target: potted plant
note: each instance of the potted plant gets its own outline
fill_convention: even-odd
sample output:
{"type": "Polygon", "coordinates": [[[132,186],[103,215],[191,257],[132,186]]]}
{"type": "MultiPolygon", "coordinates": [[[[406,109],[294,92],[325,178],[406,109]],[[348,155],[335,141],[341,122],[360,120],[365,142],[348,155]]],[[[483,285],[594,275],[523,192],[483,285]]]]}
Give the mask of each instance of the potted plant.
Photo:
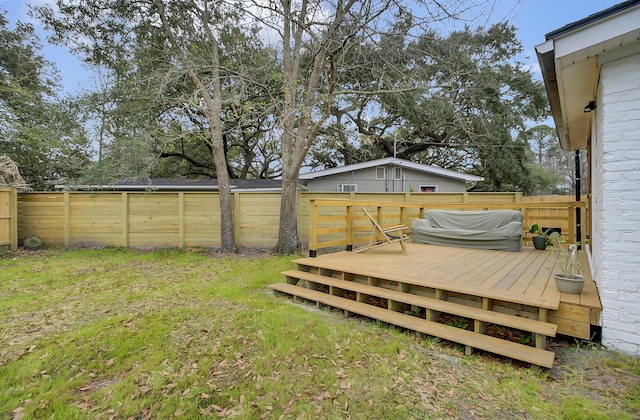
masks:
{"type": "Polygon", "coordinates": [[[560,249],[560,256],[557,262],[556,266],[560,268],[561,272],[559,273],[554,273],[555,283],[559,291],[564,293],[579,294],[582,290],[585,279],[583,275],[577,252],[577,244],[572,244],[567,247],[569,248],[564,248],[561,241],[559,241],[560,249]]]}
{"type": "Polygon", "coordinates": [[[529,233],[533,234],[532,239],[535,249],[542,250],[546,249],[547,246],[553,246],[556,242],[559,236],[558,232],[555,231],[551,228],[544,230],[537,223],[530,226],[529,233]]]}

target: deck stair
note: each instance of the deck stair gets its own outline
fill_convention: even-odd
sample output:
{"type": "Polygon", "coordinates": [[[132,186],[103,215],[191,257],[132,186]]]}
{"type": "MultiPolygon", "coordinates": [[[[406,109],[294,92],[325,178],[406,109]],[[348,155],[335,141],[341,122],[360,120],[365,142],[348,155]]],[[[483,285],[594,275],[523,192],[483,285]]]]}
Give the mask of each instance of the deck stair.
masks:
{"type": "Polygon", "coordinates": [[[555,356],[553,352],[546,350],[546,337],[556,336],[557,325],[547,322],[547,309],[539,308],[539,319],[526,318],[494,311],[492,299],[484,298],[475,306],[454,302],[447,300],[448,294],[446,290],[434,289],[431,296],[412,293],[412,286],[401,282],[389,283],[370,277],[365,280],[349,273],[316,268],[301,265],[298,270],[290,270],[282,273],[287,281],[270,285],[271,289],[279,292],[343,310],[347,313],[356,314],[464,345],[468,355],[474,348],[544,367],[552,367],[555,356]],[[487,335],[486,328],[489,324],[531,333],[535,338],[535,347],[487,335]],[[436,321],[441,313],[464,318],[472,322],[472,331],[445,324],[436,321]],[[372,297],[377,299],[378,305],[370,303],[372,297]],[[379,307],[380,302],[386,302],[386,307],[379,307]],[[405,311],[409,306],[412,311],[405,311]]]}

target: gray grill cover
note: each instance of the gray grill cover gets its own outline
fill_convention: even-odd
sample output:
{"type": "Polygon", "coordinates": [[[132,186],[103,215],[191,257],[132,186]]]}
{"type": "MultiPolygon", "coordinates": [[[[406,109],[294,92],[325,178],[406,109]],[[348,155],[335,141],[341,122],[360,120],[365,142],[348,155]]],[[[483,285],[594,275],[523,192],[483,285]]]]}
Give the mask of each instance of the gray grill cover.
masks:
{"type": "Polygon", "coordinates": [[[522,247],[522,237],[523,233],[522,226],[523,217],[521,212],[512,210],[478,211],[427,210],[423,219],[415,219],[412,223],[412,242],[459,247],[513,251],[520,251],[522,247]]]}

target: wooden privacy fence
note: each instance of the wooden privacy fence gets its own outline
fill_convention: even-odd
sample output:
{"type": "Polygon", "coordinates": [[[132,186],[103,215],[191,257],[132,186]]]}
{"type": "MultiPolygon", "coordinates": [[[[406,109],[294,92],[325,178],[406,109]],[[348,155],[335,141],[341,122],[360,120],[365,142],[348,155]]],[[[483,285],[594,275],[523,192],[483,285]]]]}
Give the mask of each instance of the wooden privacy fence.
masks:
{"type": "Polygon", "coordinates": [[[9,249],[16,250],[18,243],[18,232],[17,217],[18,213],[17,206],[17,190],[14,188],[4,187],[0,187],[0,249],[9,249]]]}
{"type": "MultiPolygon", "coordinates": [[[[219,197],[217,193],[205,192],[104,192],[98,193],[76,192],[55,192],[51,193],[25,193],[19,195],[19,236],[22,240],[25,236],[33,234],[42,238],[45,245],[68,246],[104,246],[108,245],[130,247],[217,247],[221,245],[219,197]]],[[[267,247],[275,245],[278,234],[280,195],[267,193],[235,193],[233,205],[236,243],[240,246],[267,247]]]]}
{"type": "MultiPolygon", "coordinates": [[[[46,246],[101,246],[150,247],[219,247],[221,242],[219,199],[218,192],[51,192],[19,193],[17,199],[17,236],[21,242],[28,235],[38,235],[46,246]]],[[[328,247],[327,243],[340,240],[339,245],[346,246],[345,232],[347,228],[345,200],[378,204],[384,209],[385,220],[394,217],[390,208],[407,209],[403,220],[409,224],[411,217],[418,217],[420,208],[467,205],[471,208],[523,208],[532,198],[516,193],[323,193],[301,192],[298,197],[298,223],[300,239],[310,246],[328,247]],[[339,206],[318,206],[319,200],[343,200],[339,206]],[[311,216],[313,207],[317,207],[315,216],[311,216]]],[[[274,247],[278,237],[280,205],[280,192],[233,192],[234,229],[236,242],[239,246],[256,247],[274,247]]],[[[526,216],[544,226],[559,227],[565,232],[571,222],[567,212],[567,197],[544,199],[560,201],[565,204],[543,204],[527,208],[526,216]]]]}
{"type": "Polygon", "coordinates": [[[581,229],[579,240],[576,227],[577,220],[588,221],[586,201],[548,201],[519,197],[521,201],[503,202],[476,202],[467,195],[459,203],[446,202],[416,203],[405,202],[401,203],[378,201],[316,199],[310,201],[310,223],[309,254],[314,257],[319,249],[341,247],[349,250],[360,244],[370,240],[371,224],[361,208],[365,208],[376,217],[379,224],[385,226],[402,224],[410,227],[413,219],[422,218],[426,209],[475,210],[495,210],[504,209],[517,210],[523,213],[524,244],[531,245],[531,236],[528,232],[530,226],[536,222],[545,229],[552,228],[562,233],[563,239],[570,243],[580,242],[584,244],[588,234],[588,229],[581,229]]]}

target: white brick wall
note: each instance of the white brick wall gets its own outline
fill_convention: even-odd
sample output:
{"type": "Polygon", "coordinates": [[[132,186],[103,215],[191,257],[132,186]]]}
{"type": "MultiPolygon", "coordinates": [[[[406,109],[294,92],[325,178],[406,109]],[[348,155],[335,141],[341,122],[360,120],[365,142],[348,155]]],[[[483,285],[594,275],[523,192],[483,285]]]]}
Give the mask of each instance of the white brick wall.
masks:
{"type": "Polygon", "coordinates": [[[640,54],[636,54],[602,64],[595,132],[592,145],[593,161],[593,239],[592,243],[595,266],[594,270],[598,282],[603,308],[602,320],[603,332],[603,345],[640,356],[640,54]]]}

